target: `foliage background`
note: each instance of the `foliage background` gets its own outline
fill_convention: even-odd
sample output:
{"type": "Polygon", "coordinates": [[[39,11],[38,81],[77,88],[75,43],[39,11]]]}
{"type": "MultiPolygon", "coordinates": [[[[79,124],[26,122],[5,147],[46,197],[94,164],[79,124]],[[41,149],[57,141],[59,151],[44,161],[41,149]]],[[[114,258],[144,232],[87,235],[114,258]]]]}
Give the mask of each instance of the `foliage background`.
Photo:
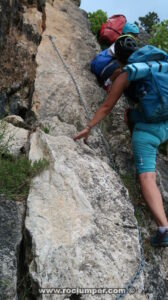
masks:
{"type": "Polygon", "coordinates": [[[92,13],[88,13],[88,19],[90,23],[92,33],[97,36],[98,39],[99,36],[99,32],[102,24],[107,22],[108,16],[107,18],[107,13],[101,10],[98,10],[92,13]]]}

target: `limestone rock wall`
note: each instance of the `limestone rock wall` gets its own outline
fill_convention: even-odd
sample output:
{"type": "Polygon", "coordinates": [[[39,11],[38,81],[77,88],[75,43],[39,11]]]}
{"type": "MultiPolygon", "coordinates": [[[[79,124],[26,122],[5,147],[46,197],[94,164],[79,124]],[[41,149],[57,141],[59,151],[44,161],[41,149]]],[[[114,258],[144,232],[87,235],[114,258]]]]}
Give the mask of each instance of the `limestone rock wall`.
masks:
{"type": "MultiPolygon", "coordinates": [[[[136,228],[137,222],[134,216],[134,210],[127,193],[117,173],[108,165],[109,161],[98,134],[94,130],[88,146],[84,145],[82,141],[75,143],[72,138],[73,134],[87,123],[85,113],[72,79],[60,58],[58,53],[51,41],[51,37],[60,54],[77,83],[85,105],[91,116],[105,96],[104,92],[98,87],[94,77],[89,71],[89,62],[96,52],[100,50],[93,35],[90,33],[86,17],[70,0],[63,1],[54,1],[53,5],[46,3],[46,29],[43,34],[36,58],[38,66],[36,76],[32,108],[36,115],[41,128],[31,136],[30,147],[30,159],[48,158],[50,165],[49,170],[45,172],[34,180],[27,202],[27,213],[24,227],[29,234],[27,244],[31,238],[31,260],[27,260],[32,286],[31,294],[38,299],[47,299],[47,295],[38,295],[38,288],[65,287],[98,287],[102,286],[109,287],[125,286],[138,269],[141,257],[138,231],[136,228]],[[46,128],[50,134],[45,134],[46,128]]],[[[146,299],[143,290],[143,272],[135,284],[137,290],[135,299],[146,299]]],[[[73,295],[51,295],[49,299],[73,299],[73,295]]],[[[96,295],[93,299],[115,299],[116,295],[96,295]]],[[[91,295],[81,295],[81,299],[92,299],[91,295]]],[[[125,299],[134,299],[135,296],[128,295],[125,299]]]]}
{"type": "Polygon", "coordinates": [[[16,299],[17,292],[18,268],[18,249],[22,239],[22,227],[24,219],[23,217],[25,212],[25,205],[22,203],[18,203],[14,201],[6,199],[2,196],[0,198],[0,241],[1,239],[0,248],[0,299],[5,299],[12,300],[16,299]]]}
{"type": "Polygon", "coordinates": [[[13,1],[11,1],[1,0],[0,3],[0,49],[2,49],[2,46],[3,48],[5,43],[6,37],[9,33],[10,26],[11,26],[13,21],[12,14],[12,10],[15,11],[15,6],[13,1]]]}
{"type": "MultiPolygon", "coordinates": [[[[6,199],[5,195],[0,195],[0,254],[0,299],[5,299],[12,300],[16,299],[17,292],[18,272],[19,249],[22,238],[22,233],[25,215],[26,205],[25,201],[15,201],[10,199],[6,199]]],[[[16,127],[11,124],[6,122],[2,124],[5,131],[5,135],[3,140],[1,139],[1,144],[7,144],[9,148],[10,153],[17,156],[20,152],[20,150],[27,147],[28,131],[22,128],[16,127]]],[[[2,128],[2,125],[0,121],[0,128],[2,128]]]]}
{"type": "MultiPolygon", "coordinates": [[[[55,1],[52,6],[46,5],[46,12],[47,19],[46,26],[42,41],[38,50],[37,60],[38,66],[35,84],[35,91],[33,99],[33,109],[37,115],[40,123],[50,129],[50,135],[65,139],[65,137],[72,138],[74,130],[74,125],[79,131],[86,123],[85,112],[74,87],[72,79],[67,72],[57,53],[51,44],[49,37],[52,37],[55,45],[77,81],[82,96],[85,104],[90,115],[94,112],[105,96],[103,91],[98,88],[94,78],[89,70],[89,62],[99,49],[95,40],[88,30],[88,26],[86,18],[70,1],[55,1]],[[67,38],[71,35],[71,39],[67,38]],[[46,89],[46,81],[48,84],[46,89]]],[[[141,294],[136,293],[136,300],[139,297],[144,297],[142,289],[149,299],[161,299],[166,297],[168,289],[166,280],[167,276],[167,272],[165,267],[167,263],[166,254],[166,248],[163,254],[152,249],[148,241],[155,228],[154,223],[149,213],[144,213],[145,210],[141,209],[141,217],[144,222],[139,221],[144,238],[143,243],[145,251],[146,262],[144,270],[144,276],[141,277],[144,283],[143,289],[139,280],[137,283],[138,289],[141,294]],[[160,284],[156,283],[159,277],[160,284]],[[163,258],[163,263],[160,267],[160,265],[163,258]]],[[[102,130],[109,142],[113,159],[116,167],[122,176],[129,176],[130,172],[135,177],[130,135],[123,121],[124,110],[127,105],[126,99],[122,98],[110,116],[101,125],[102,130]]],[[[100,139],[96,132],[93,132],[89,142],[89,146],[93,151],[97,158],[109,163],[104,150],[100,139]]],[[[161,172],[159,163],[158,168],[158,178],[163,194],[166,195],[166,166],[164,171],[163,168],[167,164],[163,163],[161,172]]],[[[83,285],[88,276],[83,275],[83,279],[81,282],[73,274],[71,282],[66,276],[62,282],[58,281],[62,286],[66,283],[73,285],[73,280],[83,285]]],[[[33,212],[27,217],[27,230],[31,232],[31,235],[34,242],[34,248],[40,249],[40,242],[36,243],[32,229],[31,225],[31,215],[33,212]]],[[[37,283],[44,282],[44,277],[35,272],[30,267],[30,272],[33,280],[37,283]]],[[[36,137],[36,142],[41,149],[41,144],[36,137]]],[[[74,229],[68,233],[73,237],[74,229]]],[[[71,172],[77,172],[71,165],[71,172]]],[[[78,146],[82,149],[83,145],[81,141],[78,146]]],[[[107,187],[102,187],[104,195],[107,187]]],[[[29,200],[29,205],[30,211],[33,209],[29,200]]],[[[42,260],[42,254],[39,249],[39,256],[42,260]]],[[[50,245],[53,244],[52,237],[49,241],[50,245]]],[[[108,285],[108,281],[104,280],[104,285],[108,285]]],[[[65,147],[60,147],[61,154],[65,147]]],[[[116,244],[116,247],[119,252],[120,246],[116,244]]],[[[57,245],[53,245],[53,249],[57,249],[57,245]]],[[[77,260],[75,269],[79,267],[77,260]]],[[[89,244],[89,234],[86,238],[89,244]]],[[[119,191],[114,189],[112,194],[119,191]]],[[[52,154],[55,148],[51,147],[52,154]]],[[[124,212],[128,211],[125,205],[124,212]]],[[[57,226],[60,228],[60,219],[57,226]]],[[[35,264],[33,259],[31,267],[35,264]]],[[[36,152],[40,151],[35,146],[36,152]]],[[[66,161],[69,162],[69,154],[66,161]]],[[[121,215],[117,219],[122,220],[121,215]]],[[[81,231],[80,240],[83,235],[81,231]]],[[[76,168],[78,164],[76,159],[76,168]]],[[[49,254],[47,262],[49,263],[49,254]]],[[[115,218],[113,213],[112,219],[115,218]]],[[[54,278],[52,274],[50,278],[54,278]]],[[[119,236],[123,234],[120,232],[119,236]]]]}
{"type": "Polygon", "coordinates": [[[34,83],[36,68],[36,64],[35,59],[38,46],[41,40],[41,35],[45,27],[45,19],[44,8],[41,2],[37,3],[30,3],[30,1],[15,1],[0,1],[1,8],[0,13],[2,13],[2,19],[0,16],[0,31],[2,31],[2,46],[0,50],[0,70],[1,68],[0,77],[0,118],[12,114],[19,115],[26,120],[28,117],[28,112],[31,106],[32,96],[34,88],[34,83]]]}
{"type": "MultiPolygon", "coordinates": [[[[141,259],[141,247],[137,225],[141,226],[146,261],[143,271],[134,283],[135,293],[126,295],[124,299],[149,299],[166,300],[168,291],[167,280],[167,250],[152,250],[147,241],[155,225],[145,207],[140,208],[142,221],[137,213],[138,202],[133,203],[121,178],[134,174],[134,170],[130,136],[123,120],[123,114],[127,103],[125,98],[121,98],[111,114],[101,125],[101,129],[108,141],[113,161],[112,167],[98,130],[93,130],[87,146],[81,141],[75,143],[72,138],[77,131],[84,127],[87,122],[86,111],[91,116],[106,96],[103,90],[98,87],[95,77],[90,73],[89,62],[100,49],[94,37],[90,32],[86,14],[78,8],[80,1],[72,0],[28,1],[24,0],[17,4],[15,24],[13,31],[18,52],[15,57],[12,52],[11,58],[21,58],[21,69],[17,63],[16,73],[7,72],[14,64],[10,61],[10,67],[3,64],[4,73],[9,75],[1,80],[0,101],[0,112],[8,114],[15,113],[22,116],[23,120],[10,115],[6,119],[10,130],[16,133],[15,145],[11,146],[11,151],[17,155],[22,147],[27,147],[27,142],[30,142],[29,158],[34,161],[45,157],[49,162],[49,168],[33,180],[26,205],[19,206],[1,197],[2,230],[0,254],[2,274],[2,283],[8,281],[8,285],[3,284],[0,291],[10,299],[40,300],[45,299],[61,300],[84,299],[106,300],[117,299],[115,294],[85,295],[73,295],[68,293],[51,295],[39,294],[39,288],[85,288],[89,287],[124,288],[137,272],[141,259]],[[26,110],[21,115],[18,105],[19,101],[26,110]],[[8,226],[4,227],[3,215],[6,216],[8,226]],[[23,221],[25,207],[27,215],[23,221]],[[6,233],[10,237],[5,240],[6,233]],[[6,249],[10,250],[8,256],[6,249]],[[31,130],[28,134],[27,128],[31,130]]],[[[158,159],[158,181],[167,207],[167,159],[160,155],[158,159]]],[[[4,21],[6,28],[10,28],[9,22],[4,21]]]]}
{"type": "MultiPolygon", "coordinates": [[[[29,132],[24,128],[31,128],[31,126],[25,122],[27,113],[30,109],[32,96],[36,65],[35,61],[36,51],[41,38],[42,28],[42,13],[38,10],[37,6],[33,7],[29,5],[28,1],[1,1],[0,2],[0,91],[0,120],[8,115],[6,126],[0,124],[0,135],[4,129],[5,136],[1,135],[0,143],[7,143],[9,147],[10,153],[16,156],[21,153],[25,153],[28,148],[28,140],[29,132]],[[18,115],[22,116],[24,120],[20,117],[18,115]],[[13,116],[15,114],[18,116],[13,116]]],[[[20,249],[21,242],[23,237],[22,235],[24,224],[26,204],[23,200],[17,202],[10,199],[6,199],[5,195],[0,195],[0,284],[0,299],[12,300],[17,299],[17,290],[19,285],[18,280],[20,269],[19,262],[22,256],[20,249]]]]}

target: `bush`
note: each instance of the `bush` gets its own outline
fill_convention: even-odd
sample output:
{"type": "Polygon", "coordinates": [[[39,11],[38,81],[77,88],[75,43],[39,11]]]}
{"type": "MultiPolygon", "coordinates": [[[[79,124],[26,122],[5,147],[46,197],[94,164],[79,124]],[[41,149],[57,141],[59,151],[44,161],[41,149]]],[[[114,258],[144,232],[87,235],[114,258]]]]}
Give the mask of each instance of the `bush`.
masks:
{"type": "Polygon", "coordinates": [[[12,136],[6,141],[5,137],[6,133],[6,123],[2,121],[0,123],[0,194],[3,194],[7,198],[13,200],[26,200],[27,196],[28,196],[29,190],[31,183],[32,178],[44,170],[48,166],[48,162],[45,160],[40,160],[33,163],[24,155],[15,156],[10,154],[8,149],[11,144],[12,136]]]}
{"type": "Polygon", "coordinates": [[[159,48],[160,48],[165,51],[168,52],[168,20],[166,20],[158,24],[157,24],[152,27],[151,38],[149,41],[149,43],[159,48]]]}
{"type": "Polygon", "coordinates": [[[22,200],[26,200],[29,190],[31,183],[32,178],[41,172],[48,166],[48,162],[46,160],[42,160],[36,161],[33,163],[30,161],[24,156],[20,155],[19,157],[15,157],[11,155],[7,154],[9,155],[4,155],[0,157],[0,194],[2,194],[9,199],[14,200],[20,201],[22,200]]]}
{"type": "Polygon", "coordinates": [[[98,39],[100,29],[102,24],[106,22],[107,22],[108,16],[107,18],[107,13],[101,10],[97,10],[97,11],[92,13],[88,13],[88,18],[91,26],[91,30],[93,34],[97,36],[98,39]]]}
{"type": "Polygon", "coordinates": [[[152,28],[152,26],[159,23],[160,21],[159,17],[158,17],[157,13],[153,12],[150,12],[143,17],[139,17],[140,24],[143,29],[149,33],[151,32],[152,28]]]}

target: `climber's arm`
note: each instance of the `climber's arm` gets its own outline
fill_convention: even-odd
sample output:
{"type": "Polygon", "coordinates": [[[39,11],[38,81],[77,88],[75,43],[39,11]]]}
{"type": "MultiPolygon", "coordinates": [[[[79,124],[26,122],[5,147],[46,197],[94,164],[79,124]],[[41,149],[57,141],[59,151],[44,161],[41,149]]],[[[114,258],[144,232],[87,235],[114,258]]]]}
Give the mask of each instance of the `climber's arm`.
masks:
{"type": "Polygon", "coordinates": [[[113,82],[122,72],[123,71],[119,68],[117,68],[110,77],[110,80],[113,82]]]}
{"type": "Polygon", "coordinates": [[[108,115],[117,102],[121,96],[125,88],[126,89],[127,88],[129,84],[128,77],[127,73],[122,73],[122,74],[118,76],[114,82],[111,90],[105,101],[103,103],[99,108],[90,122],[88,123],[87,127],[76,136],[74,137],[74,141],[83,137],[86,142],[87,140],[90,129],[100,122],[104,117],[108,115]]]}

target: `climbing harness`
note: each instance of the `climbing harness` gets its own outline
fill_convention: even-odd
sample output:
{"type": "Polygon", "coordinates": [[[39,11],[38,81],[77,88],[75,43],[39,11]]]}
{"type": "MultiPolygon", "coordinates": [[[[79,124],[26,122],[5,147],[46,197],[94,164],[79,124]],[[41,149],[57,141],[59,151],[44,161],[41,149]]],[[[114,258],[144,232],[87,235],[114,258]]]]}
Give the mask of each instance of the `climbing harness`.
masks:
{"type": "MultiPolygon", "coordinates": [[[[143,269],[145,262],[144,253],[140,228],[137,226],[138,231],[139,235],[139,240],[141,256],[141,260],[139,264],[138,269],[128,283],[127,282],[124,288],[126,292],[123,294],[119,294],[116,298],[116,300],[124,299],[127,294],[133,294],[137,291],[136,290],[133,286],[136,281],[139,277],[143,269]]],[[[81,104],[85,112],[85,113],[87,120],[90,120],[90,117],[86,107],[85,103],[81,94],[77,83],[70,69],[65,62],[60,53],[54,41],[54,39],[51,35],[47,35],[52,44],[57,54],[65,69],[71,78],[73,82],[77,92],[81,104]]],[[[100,136],[106,152],[107,156],[109,159],[111,167],[119,174],[119,173],[116,167],[112,158],[109,145],[102,133],[100,129],[98,127],[97,131],[99,135],[100,136]]]]}

